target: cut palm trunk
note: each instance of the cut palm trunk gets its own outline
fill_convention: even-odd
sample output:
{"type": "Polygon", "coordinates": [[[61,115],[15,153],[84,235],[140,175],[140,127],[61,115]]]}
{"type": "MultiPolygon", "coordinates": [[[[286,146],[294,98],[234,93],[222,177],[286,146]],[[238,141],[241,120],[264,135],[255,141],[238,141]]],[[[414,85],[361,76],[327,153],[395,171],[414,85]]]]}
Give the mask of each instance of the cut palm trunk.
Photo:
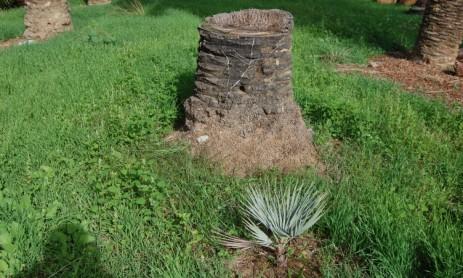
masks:
{"type": "Polygon", "coordinates": [[[186,118],[186,127],[195,144],[193,150],[221,164],[224,170],[230,174],[247,175],[259,169],[278,168],[282,170],[290,170],[314,164],[316,155],[312,144],[311,131],[306,128],[299,108],[293,100],[291,64],[291,32],[293,28],[293,18],[290,13],[279,10],[261,10],[251,9],[227,14],[220,14],[207,18],[200,28],[200,43],[194,95],[185,102],[186,118]]]}
{"type": "Polygon", "coordinates": [[[458,53],[460,45],[463,39],[463,0],[429,0],[425,10],[420,32],[415,49],[415,54],[416,58],[422,61],[436,66],[447,71],[453,71],[458,53]]]}
{"type": "Polygon", "coordinates": [[[66,0],[56,0],[52,1],[48,0],[26,0],[26,13],[24,19],[25,27],[24,38],[32,40],[41,40],[46,39],[55,35],[58,33],[72,30],[72,23],[68,4],[66,0]]]}

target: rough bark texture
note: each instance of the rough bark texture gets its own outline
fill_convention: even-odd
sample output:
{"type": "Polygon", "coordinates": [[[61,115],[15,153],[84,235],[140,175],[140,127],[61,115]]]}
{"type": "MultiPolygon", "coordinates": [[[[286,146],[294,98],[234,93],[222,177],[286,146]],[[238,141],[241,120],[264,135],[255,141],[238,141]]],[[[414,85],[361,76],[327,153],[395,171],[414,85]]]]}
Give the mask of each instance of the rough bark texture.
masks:
{"type": "Polygon", "coordinates": [[[415,53],[417,58],[424,62],[432,64],[439,67],[444,70],[453,70],[460,45],[463,38],[463,0],[429,0],[425,10],[423,20],[419,37],[417,41],[415,53]]]}
{"type": "Polygon", "coordinates": [[[259,169],[278,168],[282,170],[293,170],[303,166],[314,165],[317,160],[312,143],[311,132],[305,125],[299,108],[293,100],[291,64],[291,33],[293,26],[292,14],[278,10],[256,10],[252,9],[228,14],[220,14],[206,19],[205,23],[199,28],[200,36],[199,53],[194,95],[185,102],[186,120],[189,135],[194,143],[193,152],[200,153],[221,164],[226,172],[242,176],[250,174],[259,169]]]}
{"type": "Polygon", "coordinates": [[[72,23],[68,4],[66,0],[26,0],[26,12],[24,20],[26,28],[24,34],[25,39],[40,40],[48,38],[60,32],[68,31],[72,30],[72,23]]]}
{"type": "Polygon", "coordinates": [[[97,5],[110,4],[111,2],[111,0],[88,0],[87,3],[89,5],[97,5]]]}

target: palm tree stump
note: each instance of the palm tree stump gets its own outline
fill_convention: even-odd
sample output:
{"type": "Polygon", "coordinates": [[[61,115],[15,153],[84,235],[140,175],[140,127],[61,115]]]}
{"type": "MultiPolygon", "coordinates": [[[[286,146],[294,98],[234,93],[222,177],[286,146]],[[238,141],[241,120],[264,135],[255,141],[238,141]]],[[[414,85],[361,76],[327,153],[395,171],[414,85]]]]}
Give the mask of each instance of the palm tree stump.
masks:
{"type": "Polygon", "coordinates": [[[26,0],[26,13],[24,19],[25,27],[24,38],[32,40],[41,40],[49,38],[58,33],[72,30],[72,23],[67,0],[26,0]]]}
{"type": "Polygon", "coordinates": [[[88,0],[87,3],[89,5],[99,5],[110,4],[111,2],[111,0],[88,0]]]}
{"type": "Polygon", "coordinates": [[[282,170],[291,170],[316,163],[316,153],[313,147],[311,130],[306,128],[299,108],[293,100],[291,62],[291,34],[293,27],[293,18],[290,13],[279,10],[262,10],[250,9],[237,12],[217,15],[207,18],[199,28],[200,42],[194,94],[184,104],[186,115],[186,125],[188,136],[193,143],[193,153],[200,153],[221,164],[227,173],[238,175],[248,175],[259,169],[278,168],[282,170]]]}
{"type": "Polygon", "coordinates": [[[422,61],[436,66],[444,70],[452,71],[454,68],[460,45],[463,39],[463,0],[428,0],[426,6],[419,36],[415,49],[416,58],[422,61]]]}

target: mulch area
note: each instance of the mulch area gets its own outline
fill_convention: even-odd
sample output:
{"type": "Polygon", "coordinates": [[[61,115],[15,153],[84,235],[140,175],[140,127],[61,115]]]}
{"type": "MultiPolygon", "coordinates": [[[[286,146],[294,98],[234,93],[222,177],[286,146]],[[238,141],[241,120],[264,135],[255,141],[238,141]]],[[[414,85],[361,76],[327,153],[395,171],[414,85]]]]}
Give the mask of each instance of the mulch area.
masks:
{"type": "MultiPolygon", "coordinates": [[[[361,73],[366,75],[389,79],[398,83],[407,91],[415,93],[420,93],[433,98],[443,99],[448,104],[458,103],[463,105],[463,77],[458,77],[457,75],[443,72],[439,69],[428,64],[418,63],[408,59],[406,55],[398,53],[393,53],[383,56],[373,57],[367,65],[343,64],[337,66],[337,71],[347,73],[361,73]]],[[[459,56],[461,60],[460,66],[463,65],[463,55],[459,56]]]]}
{"type": "MultiPolygon", "coordinates": [[[[295,241],[290,245],[293,252],[291,256],[288,256],[288,266],[290,277],[322,277],[320,269],[322,259],[320,251],[321,245],[321,241],[311,236],[306,236],[295,241]]],[[[267,251],[259,249],[252,249],[239,252],[238,256],[236,256],[229,266],[236,277],[249,278],[260,277],[271,278],[276,277],[275,266],[271,260],[271,256],[267,251]]]]}
{"type": "MultiPolygon", "coordinates": [[[[323,241],[310,234],[293,240],[290,244],[290,254],[288,254],[288,277],[323,277],[321,267],[323,263],[323,255],[321,251],[323,241]]],[[[247,278],[261,277],[266,278],[271,278],[276,277],[275,266],[271,255],[268,251],[261,249],[248,249],[250,250],[238,251],[234,259],[230,262],[229,267],[236,277],[247,278]]],[[[338,250],[335,255],[332,263],[339,264],[343,259],[342,253],[338,250]]]]}

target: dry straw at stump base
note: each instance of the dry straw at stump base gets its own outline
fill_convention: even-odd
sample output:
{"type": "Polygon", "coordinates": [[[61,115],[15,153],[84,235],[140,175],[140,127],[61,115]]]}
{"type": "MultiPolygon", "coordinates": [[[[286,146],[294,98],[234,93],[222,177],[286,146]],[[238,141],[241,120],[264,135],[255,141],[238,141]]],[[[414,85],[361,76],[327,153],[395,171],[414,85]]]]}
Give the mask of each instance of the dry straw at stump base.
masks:
{"type": "Polygon", "coordinates": [[[274,168],[282,170],[293,170],[306,166],[313,166],[317,164],[317,155],[312,143],[312,132],[305,125],[299,108],[293,99],[291,50],[293,23],[293,18],[290,13],[279,10],[262,10],[250,9],[237,12],[216,15],[206,19],[199,29],[200,42],[194,95],[185,101],[186,123],[187,130],[184,134],[193,144],[193,153],[202,155],[220,164],[228,174],[243,176],[251,174],[259,170],[274,168]]]}
{"type": "Polygon", "coordinates": [[[58,33],[72,30],[72,23],[67,0],[26,0],[26,13],[24,18],[25,28],[24,36],[26,39],[37,40],[41,40],[49,38],[58,33]]]}

